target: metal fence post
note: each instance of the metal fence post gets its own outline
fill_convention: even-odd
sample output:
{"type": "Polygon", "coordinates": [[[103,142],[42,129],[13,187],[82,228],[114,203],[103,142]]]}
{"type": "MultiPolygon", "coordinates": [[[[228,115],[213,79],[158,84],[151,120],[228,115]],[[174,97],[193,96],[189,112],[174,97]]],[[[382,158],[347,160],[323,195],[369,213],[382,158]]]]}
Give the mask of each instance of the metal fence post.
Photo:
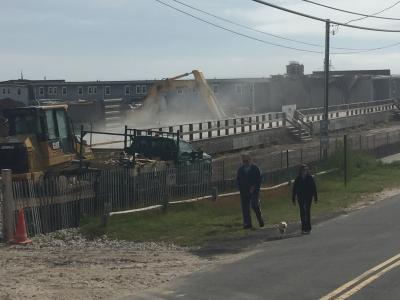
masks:
{"type": "Polygon", "coordinates": [[[344,183],[346,187],[347,185],[347,178],[348,180],[347,175],[348,175],[347,172],[348,172],[347,165],[347,135],[344,135],[344,183]]]}
{"type": "Polygon", "coordinates": [[[79,169],[80,171],[82,170],[83,158],[82,160],[83,152],[83,138],[84,132],[83,134],[84,127],[85,126],[81,125],[80,130],[80,141],[79,158],[79,169]]]}
{"type": "Polygon", "coordinates": [[[203,136],[203,131],[202,133],[203,129],[203,123],[199,123],[198,127],[199,125],[199,139],[202,140],[203,136]]]}
{"type": "Polygon", "coordinates": [[[289,186],[291,183],[290,177],[289,166],[289,151],[287,148],[286,153],[286,169],[288,184],[289,186]]]}
{"type": "Polygon", "coordinates": [[[189,132],[190,132],[189,136],[189,140],[192,141],[193,141],[193,124],[191,124],[193,123],[189,124],[189,132]]]}
{"type": "Polygon", "coordinates": [[[124,151],[128,150],[127,149],[127,139],[128,127],[129,126],[125,125],[124,130],[124,151]]]}
{"type": "Polygon", "coordinates": [[[224,192],[225,190],[225,186],[226,188],[225,181],[225,160],[223,160],[222,163],[222,186],[224,192]]]}
{"type": "Polygon", "coordinates": [[[2,182],[2,186],[3,210],[2,214],[3,224],[3,236],[6,241],[10,241],[14,238],[15,222],[15,204],[13,199],[12,178],[12,171],[9,169],[2,169],[1,172],[2,182]]]}

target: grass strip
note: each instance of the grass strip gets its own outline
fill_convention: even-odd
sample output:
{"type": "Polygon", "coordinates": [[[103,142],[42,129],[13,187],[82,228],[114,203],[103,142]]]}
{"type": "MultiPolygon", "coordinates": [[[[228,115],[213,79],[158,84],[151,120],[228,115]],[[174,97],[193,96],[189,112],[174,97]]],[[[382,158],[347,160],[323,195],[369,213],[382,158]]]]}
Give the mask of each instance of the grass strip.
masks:
{"type": "MultiPolygon", "coordinates": [[[[169,205],[167,212],[155,210],[136,213],[111,216],[107,227],[100,227],[98,218],[85,218],[81,227],[81,232],[90,238],[106,234],[109,238],[136,241],[149,241],[173,243],[184,246],[200,245],[212,241],[249,235],[253,233],[242,229],[242,219],[239,196],[234,195],[220,198],[215,202],[207,200],[197,202],[169,205]]],[[[381,192],[383,189],[397,187],[400,176],[400,163],[385,165],[362,153],[352,153],[348,168],[350,180],[345,188],[343,181],[343,169],[340,155],[333,157],[323,166],[327,169],[338,168],[338,171],[316,177],[317,188],[319,192],[319,203],[312,206],[312,217],[321,217],[342,211],[374,193],[381,192]]],[[[262,191],[260,196],[263,213],[269,225],[282,221],[291,222],[299,222],[298,206],[294,207],[291,202],[291,186],[284,186],[278,189],[262,191]]],[[[253,215],[253,223],[255,219],[253,215]]]]}

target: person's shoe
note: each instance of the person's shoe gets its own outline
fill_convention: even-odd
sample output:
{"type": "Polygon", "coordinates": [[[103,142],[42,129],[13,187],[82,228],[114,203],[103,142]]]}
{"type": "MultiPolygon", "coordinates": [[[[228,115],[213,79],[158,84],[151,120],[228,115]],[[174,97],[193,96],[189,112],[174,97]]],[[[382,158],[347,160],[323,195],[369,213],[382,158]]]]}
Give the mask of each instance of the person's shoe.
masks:
{"type": "Polygon", "coordinates": [[[303,230],[302,233],[303,234],[305,235],[310,234],[310,231],[306,230],[303,230]]]}
{"type": "Polygon", "coordinates": [[[265,225],[263,220],[262,219],[259,223],[260,228],[261,227],[264,227],[265,225]]]}
{"type": "Polygon", "coordinates": [[[244,224],[243,229],[252,229],[253,228],[252,225],[245,225],[244,224]]]}

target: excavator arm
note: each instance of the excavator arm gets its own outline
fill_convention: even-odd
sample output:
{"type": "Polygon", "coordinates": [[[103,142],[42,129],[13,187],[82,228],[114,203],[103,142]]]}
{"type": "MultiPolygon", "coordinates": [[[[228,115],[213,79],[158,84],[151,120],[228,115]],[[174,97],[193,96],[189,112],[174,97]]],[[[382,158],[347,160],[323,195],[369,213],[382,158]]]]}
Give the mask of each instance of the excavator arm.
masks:
{"type": "Polygon", "coordinates": [[[155,83],[150,89],[148,94],[144,100],[143,105],[143,110],[152,113],[158,113],[161,111],[161,107],[162,97],[177,86],[182,83],[177,80],[192,75],[194,76],[194,80],[192,84],[197,88],[201,97],[200,97],[205,103],[209,111],[214,118],[220,119],[226,116],[222,109],[219,103],[212,90],[208,84],[202,72],[198,70],[193,70],[192,72],[186,73],[170,78],[164,79],[161,81],[155,83]]]}
{"type": "Polygon", "coordinates": [[[207,105],[211,113],[218,119],[225,117],[225,114],[222,109],[219,103],[212,90],[206,81],[206,80],[202,72],[198,70],[194,70],[191,72],[194,76],[197,87],[199,91],[207,105]]]}

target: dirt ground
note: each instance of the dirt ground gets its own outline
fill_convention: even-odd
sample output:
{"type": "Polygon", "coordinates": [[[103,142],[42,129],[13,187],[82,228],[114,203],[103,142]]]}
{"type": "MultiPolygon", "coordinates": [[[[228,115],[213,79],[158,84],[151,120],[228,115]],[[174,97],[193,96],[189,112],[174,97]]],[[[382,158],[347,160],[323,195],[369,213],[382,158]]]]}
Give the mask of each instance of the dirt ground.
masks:
{"type": "MultiPolygon", "coordinates": [[[[170,245],[150,243],[137,243],[121,241],[112,241],[105,239],[90,241],[83,238],[76,229],[58,231],[45,236],[35,237],[31,245],[23,246],[11,246],[0,243],[0,300],[29,299],[66,299],[112,299],[134,294],[140,291],[165,284],[179,277],[196,271],[219,262],[232,260],[248,254],[233,255],[229,257],[209,258],[203,258],[193,254],[187,249],[170,245]]],[[[400,193],[400,188],[368,196],[347,211],[360,209],[365,206],[400,193]]]]}
{"type": "Polygon", "coordinates": [[[169,245],[161,245],[153,243],[135,243],[120,241],[109,241],[104,239],[93,241],[87,241],[78,234],[76,230],[64,230],[50,235],[34,238],[32,245],[24,246],[12,246],[0,245],[0,299],[107,299],[128,295],[147,288],[154,287],[172,280],[177,277],[190,273],[210,264],[210,260],[200,258],[191,254],[185,249],[169,245]]]}
{"type": "MultiPolygon", "coordinates": [[[[77,229],[61,230],[48,235],[33,238],[33,243],[26,246],[0,244],[0,300],[27,299],[66,299],[116,299],[128,295],[132,295],[146,289],[163,285],[179,277],[219,263],[224,263],[242,258],[253,253],[245,247],[238,253],[220,255],[216,257],[194,255],[194,249],[183,248],[172,245],[151,243],[138,243],[122,241],[109,240],[105,238],[94,240],[87,240],[79,234],[77,229]]],[[[359,203],[349,208],[345,213],[356,210],[391,197],[400,193],[400,187],[365,196],[359,203]]],[[[259,235],[264,233],[260,231],[259,235]]]]}

